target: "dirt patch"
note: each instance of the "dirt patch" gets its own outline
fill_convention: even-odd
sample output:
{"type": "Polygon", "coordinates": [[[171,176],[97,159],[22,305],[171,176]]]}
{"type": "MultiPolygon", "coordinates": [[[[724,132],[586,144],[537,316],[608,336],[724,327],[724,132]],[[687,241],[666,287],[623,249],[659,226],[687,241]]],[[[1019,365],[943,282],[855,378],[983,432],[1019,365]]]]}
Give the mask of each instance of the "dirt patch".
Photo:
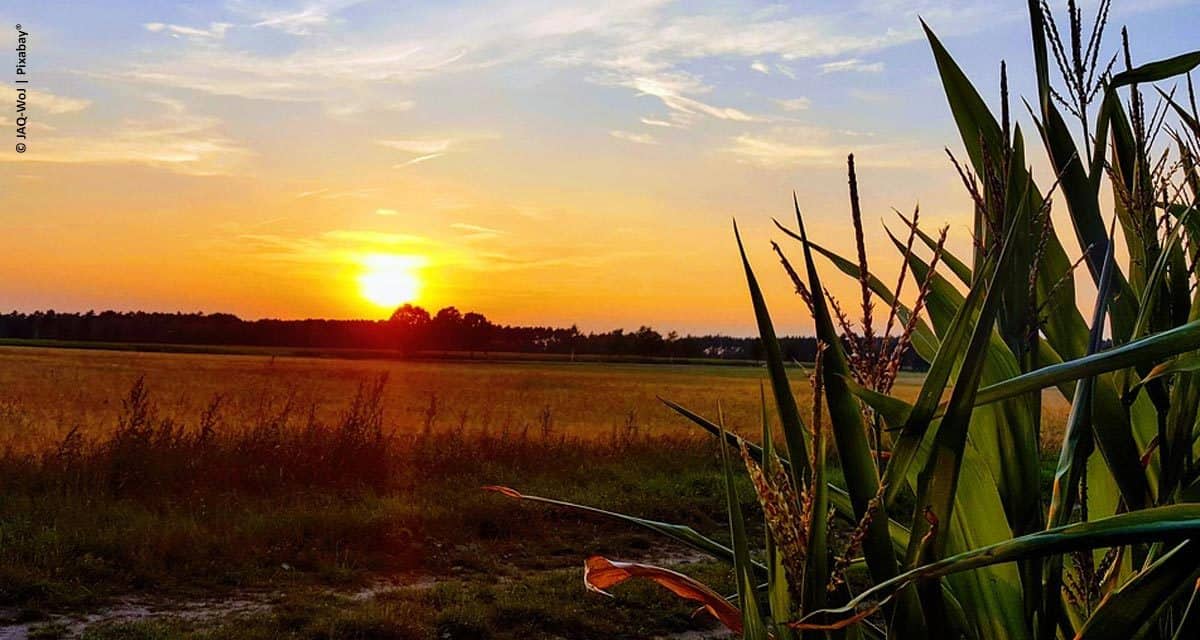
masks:
{"type": "MultiPolygon", "coordinates": [[[[201,624],[268,611],[286,596],[283,591],[246,590],[232,592],[219,597],[191,599],[178,599],[142,596],[129,596],[120,598],[105,606],[91,610],[51,615],[35,621],[9,622],[20,615],[15,611],[0,611],[0,640],[26,640],[39,634],[52,632],[63,638],[78,638],[87,628],[97,625],[128,623],[163,618],[168,618],[201,624]]],[[[433,588],[441,581],[424,575],[378,579],[359,589],[353,590],[326,589],[320,592],[359,601],[371,599],[383,593],[412,589],[416,590],[433,588]]]]}

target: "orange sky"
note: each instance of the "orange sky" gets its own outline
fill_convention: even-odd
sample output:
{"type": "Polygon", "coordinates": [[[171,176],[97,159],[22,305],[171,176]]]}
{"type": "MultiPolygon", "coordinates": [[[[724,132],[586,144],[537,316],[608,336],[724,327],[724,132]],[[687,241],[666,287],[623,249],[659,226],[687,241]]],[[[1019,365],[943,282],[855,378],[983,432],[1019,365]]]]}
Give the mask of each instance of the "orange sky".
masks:
{"type": "MultiPolygon", "coordinates": [[[[892,274],[898,262],[880,224],[919,202],[929,230],[950,223],[952,249],[969,247],[967,200],[941,149],[958,141],[915,17],[924,15],[983,88],[994,83],[999,56],[1008,57],[1015,93],[1028,92],[1024,8],[996,2],[853,3],[830,13],[819,7],[625,0],[599,5],[518,0],[466,5],[321,0],[272,3],[270,11],[244,2],[180,4],[120,2],[102,7],[44,5],[0,14],[32,32],[29,152],[0,147],[0,224],[0,301],[14,309],[224,311],[247,317],[383,317],[388,312],[361,295],[366,256],[401,256],[421,284],[417,303],[432,309],[452,304],[505,323],[578,324],[588,330],[651,324],[662,330],[752,332],[753,324],[729,221],[736,217],[785,333],[811,330],[769,248],[772,215],[791,221],[791,191],[797,190],[815,239],[847,254],[852,251],[844,168],[845,153],[856,151],[875,268],[892,274]]],[[[1114,16],[1144,31],[1162,26],[1165,1],[1114,16]]],[[[835,295],[852,297],[852,284],[827,272],[835,295]]],[[[12,138],[13,117],[0,114],[6,138],[12,138]]]]}

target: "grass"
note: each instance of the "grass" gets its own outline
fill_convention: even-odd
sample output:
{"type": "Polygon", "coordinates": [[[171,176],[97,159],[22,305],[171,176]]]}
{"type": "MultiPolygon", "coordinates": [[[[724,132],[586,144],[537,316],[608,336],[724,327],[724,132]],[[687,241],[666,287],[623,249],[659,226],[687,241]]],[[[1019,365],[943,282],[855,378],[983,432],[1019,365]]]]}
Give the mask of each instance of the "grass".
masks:
{"type": "MultiPolygon", "coordinates": [[[[579,590],[581,569],[545,571],[516,583],[494,584],[455,580],[432,587],[381,591],[369,598],[351,598],[315,592],[293,594],[276,603],[267,615],[236,616],[213,624],[198,624],[180,616],[98,625],[84,633],[86,639],[147,638],[159,639],[204,638],[391,639],[455,638],[464,639],[571,638],[575,639],[650,638],[707,627],[693,619],[691,608],[649,585],[632,585],[618,590],[619,601],[598,597],[561,602],[561,594],[579,590]]],[[[721,582],[725,569],[709,562],[686,566],[690,572],[721,582]]],[[[51,637],[57,628],[49,626],[44,634],[51,637]]]]}
{"type": "MultiPolygon", "coordinates": [[[[156,618],[88,629],[88,637],[644,637],[707,626],[651,587],[621,588],[616,595],[628,608],[582,590],[580,562],[591,552],[663,562],[679,555],[652,535],[615,523],[512,502],[478,491],[483,484],[508,484],[526,491],[693,526],[708,536],[728,540],[718,449],[658,404],[656,393],[706,407],[722,401],[731,424],[748,434],[757,420],[759,368],[596,364],[395,362],[12,348],[0,350],[0,429],[5,445],[0,474],[6,488],[0,507],[0,601],[10,620],[32,620],[48,638],[59,632],[57,615],[102,608],[129,593],[181,599],[255,591],[283,594],[266,614],[247,621],[156,618]],[[432,591],[403,591],[345,602],[345,594],[396,576],[438,580],[432,591]]],[[[728,585],[726,569],[715,565],[688,565],[715,585],[728,585]]],[[[902,392],[920,379],[904,374],[902,392]]]]}

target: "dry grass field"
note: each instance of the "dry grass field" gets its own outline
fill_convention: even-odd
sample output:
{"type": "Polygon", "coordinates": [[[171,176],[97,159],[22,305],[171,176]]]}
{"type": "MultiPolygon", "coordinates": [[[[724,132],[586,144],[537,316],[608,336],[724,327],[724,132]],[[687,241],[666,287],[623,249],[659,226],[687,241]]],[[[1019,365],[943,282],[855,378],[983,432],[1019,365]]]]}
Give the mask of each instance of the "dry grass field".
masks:
{"type": "MultiPolygon", "coordinates": [[[[6,488],[0,519],[0,633],[69,637],[512,638],[656,637],[707,629],[710,624],[652,588],[621,588],[616,603],[577,588],[582,557],[598,551],[663,562],[727,585],[726,568],[696,560],[629,526],[516,503],[479,491],[481,485],[496,483],[659,519],[686,523],[715,538],[727,538],[718,459],[713,443],[660,404],[658,395],[711,415],[720,401],[731,427],[752,435],[758,427],[760,368],[727,366],[403,361],[157,353],[12,347],[0,349],[0,476],[6,488]]],[[[911,397],[920,377],[905,373],[896,392],[911,397]]],[[[801,369],[792,380],[802,399],[811,397],[801,369]]],[[[1060,425],[1066,404],[1054,399],[1046,404],[1060,425]]]]}
{"type": "MultiPolygon", "coordinates": [[[[386,374],[387,382],[382,400],[387,428],[403,431],[464,428],[470,431],[537,431],[544,427],[561,434],[586,438],[609,436],[616,430],[635,429],[644,434],[678,434],[688,426],[656,398],[660,396],[710,414],[720,401],[730,426],[750,432],[757,430],[760,382],[766,377],[760,368],[733,366],[515,362],[423,362],[277,357],[258,355],[212,355],[0,347],[0,432],[11,447],[40,446],[55,441],[77,425],[84,434],[97,435],[112,427],[121,408],[121,400],[135,381],[143,377],[162,416],[193,424],[215,396],[222,398],[222,413],[230,423],[257,421],[289,401],[306,412],[311,406],[321,420],[332,420],[341,412],[359,384],[386,374]]],[[[902,398],[914,395],[919,377],[907,374],[896,387],[902,398]]],[[[812,396],[799,369],[792,385],[804,399],[812,396]]]]}

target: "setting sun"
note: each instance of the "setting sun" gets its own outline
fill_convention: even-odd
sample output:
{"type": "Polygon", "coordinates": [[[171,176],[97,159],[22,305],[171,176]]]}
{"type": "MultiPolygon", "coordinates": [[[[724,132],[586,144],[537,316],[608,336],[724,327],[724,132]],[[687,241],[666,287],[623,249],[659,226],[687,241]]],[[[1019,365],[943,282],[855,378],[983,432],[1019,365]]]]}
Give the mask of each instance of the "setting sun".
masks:
{"type": "Polygon", "coordinates": [[[421,287],[421,280],[415,271],[425,263],[421,258],[414,256],[377,254],[366,256],[362,261],[364,271],[359,277],[360,290],[363,297],[370,302],[381,307],[395,307],[405,303],[413,302],[419,295],[421,287]]]}

